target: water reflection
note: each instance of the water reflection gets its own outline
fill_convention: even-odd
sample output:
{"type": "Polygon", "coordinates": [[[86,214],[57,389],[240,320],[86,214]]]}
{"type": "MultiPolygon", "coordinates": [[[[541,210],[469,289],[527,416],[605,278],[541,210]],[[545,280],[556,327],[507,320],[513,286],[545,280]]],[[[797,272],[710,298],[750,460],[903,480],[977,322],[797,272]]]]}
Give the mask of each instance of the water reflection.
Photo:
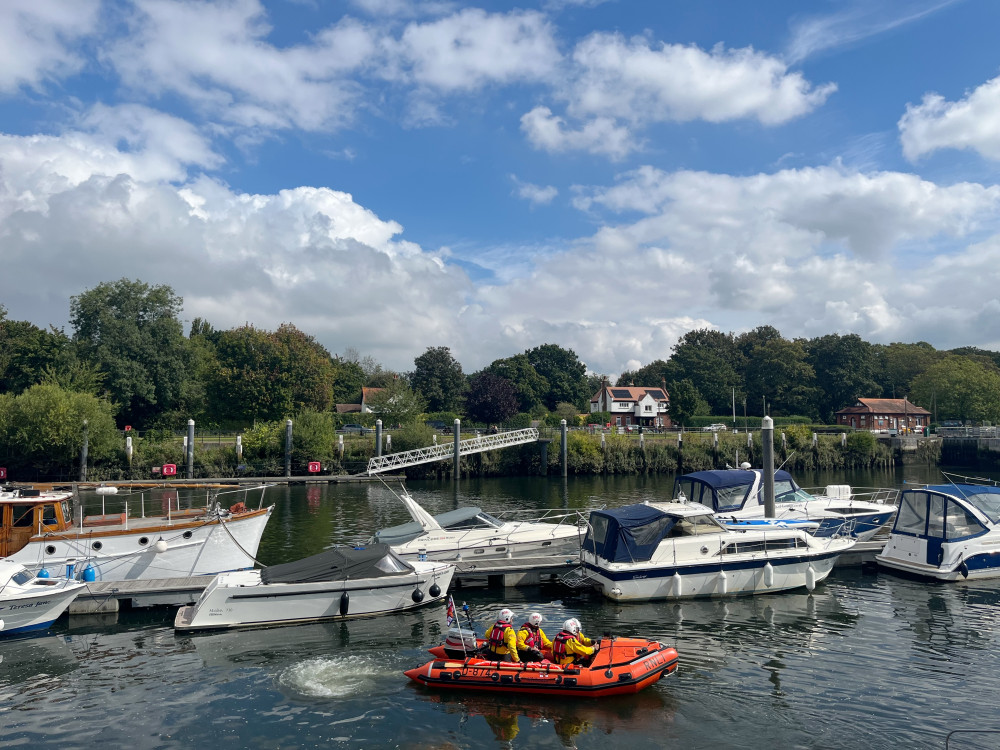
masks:
{"type": "Polygon", "coordinates": [[[0,641],[0,687],[5,688],[22,684],[32,684],[65,674],[77,668],[77,660],[63,636],[49,634],[16,638],[6,638],[0,641]]]}

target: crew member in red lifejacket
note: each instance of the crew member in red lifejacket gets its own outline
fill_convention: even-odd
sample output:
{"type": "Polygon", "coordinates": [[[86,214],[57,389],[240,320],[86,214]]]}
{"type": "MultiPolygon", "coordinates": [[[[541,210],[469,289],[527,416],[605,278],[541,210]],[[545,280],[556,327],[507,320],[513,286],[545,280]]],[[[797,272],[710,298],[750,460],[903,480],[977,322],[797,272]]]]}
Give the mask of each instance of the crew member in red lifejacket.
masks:
{"type": "Polygon", "coordinates": [[[537,662],[543,660],[542,649],[551,649],[552,644],[540,626],[543,619],[541,614],[534,612],[529,615],[526,622],[522,625],[517,634],[517,648],[519,657],[522,662],[537,662]]]}
{"type": "Polygon", "coordinates": [[[561,665],[570,665],[587,659],[597,652],[599,647],[594,647],[591,640],[582,634],[580,622],[573,617],[564,622],[562,631],[553,638],[552,647],[553,661],[561,665]]]}
{"type": "Polygon", "coordinates": [[[494,661],[502,661],[519,662],[517,647],[517,635],[511,623],[514,617],[514,613],[505,607],[498,614],[496,622],[485,634],[486,642],[483,650],[485,658],[494,661]]]}

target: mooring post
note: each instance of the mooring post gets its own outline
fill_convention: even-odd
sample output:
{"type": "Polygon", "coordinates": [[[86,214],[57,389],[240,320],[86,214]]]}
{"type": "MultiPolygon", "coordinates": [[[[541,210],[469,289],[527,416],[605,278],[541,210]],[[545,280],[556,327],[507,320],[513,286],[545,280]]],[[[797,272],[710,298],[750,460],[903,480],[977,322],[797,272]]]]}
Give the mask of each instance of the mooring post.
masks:
{"type": "Polygon", "coordinates": [[[564,418],[561,422],[561,447],[562,477],[568,477],[568,455],[567,422],[564,418]]]}
{"type": "Polygon", "coordinates": [[[187,425],[187,453],[186,460],[187,466],[187,479],[194,479],[194,437],[195,421],[189,418],[187,425]]]}
{"type": "Polygon", "coordinates": [[[82,483],[86,481],[87,473],[88,453],[89,437],[88,420],[84,419],[82,427],[82,443],[80,457],[80,470],[79,479],[82,483]]]}
{"type": "Polygon", "coordinates": [[[375,453],[376,457],[380,457],[382,454],[382,423],[381,419],[377,419],[375,426],[375,453]]]}
{"type": "Polygon", "coordinates": [[[453,459],[454,467],[453,474],[456,481],[460,478],[460,429],[461,421],[457,417],[454,421],[453,438],[453,459]]]}
{"type": "Polygon", "coordinates": [[[292,443],[292,437],[293,423],[291,419],[286,419],[286,425],[285,448],[285,463],[284,474],[286,478],[291,477],[291,465],[292,443]]]}
{"type": "Polygon", "coordinates": [[[341,433],[338,437],[338,443],[337,448],[339,459],[343,461],[344,453],[344,437],[341,433]]]}
{"type": "Polygon", "coordinates": [[[761,433],[763,456],[763,484],[765,504],[765,518],[775,518],[774,474],[773,419],[765,415],[762,420],[762,429],[761,433]]]}

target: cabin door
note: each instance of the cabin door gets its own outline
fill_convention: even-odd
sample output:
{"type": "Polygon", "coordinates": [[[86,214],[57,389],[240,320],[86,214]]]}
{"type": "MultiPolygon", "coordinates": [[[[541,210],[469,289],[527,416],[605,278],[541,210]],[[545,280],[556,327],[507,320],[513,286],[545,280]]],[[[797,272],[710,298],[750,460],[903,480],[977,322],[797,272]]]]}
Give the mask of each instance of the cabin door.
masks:
{"type": "Polygon", "coordinates": [[[0,506],[0,557],[11,555],[17,552],[26,546],[34,531],[34,505],[11,505],[0,506]]]}
{"type": "Polygon", "coordinates": [[[930,494],[929,499],[927,523],[926,563],[935,566],[939,566],[943,558],[942,544],[944,540],[945,528],[945,500],[941,495],[930,494]]]}

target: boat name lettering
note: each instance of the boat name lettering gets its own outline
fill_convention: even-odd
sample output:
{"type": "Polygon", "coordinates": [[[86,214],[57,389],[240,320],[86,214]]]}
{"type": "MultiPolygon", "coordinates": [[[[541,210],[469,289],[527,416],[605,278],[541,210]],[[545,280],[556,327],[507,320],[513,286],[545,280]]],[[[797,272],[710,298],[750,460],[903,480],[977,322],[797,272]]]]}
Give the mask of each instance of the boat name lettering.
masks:
{"type": "Polygon", "coordinates": [[[10,611],[21,610],[31,608],[38,606],[47,605],[52,602],[46,601],[42,602],[36,602],[24,604],[13,604],[9,607],[10,611]]]}
{"type": "Polygon", "coordinates": [[[647,659],[642,662],[642,669],[648,671],[657,666],[666,662],[666,660],[662,653],[658,653],[652,657],[647,659]]]}

